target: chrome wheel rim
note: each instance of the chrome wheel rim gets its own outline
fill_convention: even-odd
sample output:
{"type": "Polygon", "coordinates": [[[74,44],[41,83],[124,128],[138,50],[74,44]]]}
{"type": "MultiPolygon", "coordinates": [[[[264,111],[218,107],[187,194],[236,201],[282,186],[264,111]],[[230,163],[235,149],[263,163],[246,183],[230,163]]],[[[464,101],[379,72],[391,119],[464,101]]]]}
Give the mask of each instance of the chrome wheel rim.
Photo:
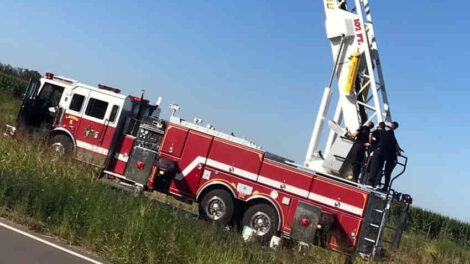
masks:
{"type": "Polygon", "coordinates": [[[271,220],[267,214],[263,212],[257,212],[251,217],[250,222],[251,228],[253,228],[258,236],[262,236],[268,233],[271,228],[271,220]]]}
{"type": "Polygon", "coordinates": [[[65,153],[65,149],[63,145],[59,142],[58,142],[51,144],[51,148],[53,152],[59,155],[64,155],[65,153]]]}
{"type": "Polygon", "coordinates": [[[226,207],[224,202],[223,199],[217,196],[213,196],[208,202],[206,208],[206,212],[207,216],[211,218],[213,220],[217,220],[221,218],[225,215],[226,211],[226,207]]]}

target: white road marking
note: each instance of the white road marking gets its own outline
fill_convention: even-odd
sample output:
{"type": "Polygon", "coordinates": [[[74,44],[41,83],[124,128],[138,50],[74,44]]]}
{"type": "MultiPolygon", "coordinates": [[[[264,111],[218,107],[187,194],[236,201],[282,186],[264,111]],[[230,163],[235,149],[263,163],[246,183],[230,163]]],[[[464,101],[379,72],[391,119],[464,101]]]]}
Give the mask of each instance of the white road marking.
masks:
{"type": "Polygon", "coordinates": [[[55,244],[48,241],[35,236],[23,231],[16,228],[0,222],[0,226],[20,234],[37,241],[57,249],[77,257],[87,261],[91,263],[98,264],[104,264],[101,262],[97,261],[85,256],[65,248],[61,246],[55,244]]]}

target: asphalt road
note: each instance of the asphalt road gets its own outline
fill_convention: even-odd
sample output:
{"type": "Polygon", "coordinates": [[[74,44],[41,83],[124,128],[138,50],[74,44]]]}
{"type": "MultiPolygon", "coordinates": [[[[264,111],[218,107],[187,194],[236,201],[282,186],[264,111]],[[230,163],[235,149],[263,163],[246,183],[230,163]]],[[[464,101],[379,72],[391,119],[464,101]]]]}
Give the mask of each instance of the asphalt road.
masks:
{"type": "Polygon", "coordinates": [[[33,233],[22,227],[0,219],[0,264],[57,264],[80,264],[101,263],[95,260],[86,253],[80,252],[76,249],[63,244],[59,240],[52,238],[43,236],[33,233]],[[33,238],[28,236],[26,235],[33,236],[33,238]],[[92,260],[87,260],[89,258],[92,260]]]}

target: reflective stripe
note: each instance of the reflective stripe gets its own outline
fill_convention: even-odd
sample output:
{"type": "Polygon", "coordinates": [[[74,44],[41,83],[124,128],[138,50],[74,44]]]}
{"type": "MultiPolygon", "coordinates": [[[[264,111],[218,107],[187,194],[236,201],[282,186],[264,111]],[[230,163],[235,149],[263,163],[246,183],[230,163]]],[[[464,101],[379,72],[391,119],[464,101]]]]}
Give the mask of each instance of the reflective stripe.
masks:
{"type": "Polygon", "coordinates": [[[363,209],[334,199],[311,192],[307,190],[303,189],[269,178],[265,176],[259,175],[237,168],[231,166],[214,160],[198,156],[179,174],[176,177],[177,180],[181,180],[191,172],[198,164],[203,164],[206,160],[206,165],[227,172],[234,174],[238,176],[252,180],[271,187],[280,189],[295,195],[302,197],[336,208],[340,209],[359,216],[363,214],[363,209]]]}
{"type": "Polygon", "coordinates": [[[217,161],[211,159],[207,159],[207,165],[236,175],[255,181],[257,180],[258,176],[257,174],[249,172],[245,170],[234,167],[217,161]]]}
{"type": "Polygon", "coordinates": [[[302,197],[307,198],[309,193],[307,190],[301,189],[294,186],[277,181],[260,175],[258,179],[258,182],[265,184],[272,187],[281,189],[287,192],[295,194],[302,197]]]}
{"type": "Polygon", "coordinates": [[[185,177],[195,168],[200,164],[204,164],[206,162],[206,158],[199,156],[198,156],[181,172],[183,173],[178,173],[175,177],[175,179],[180,181],[181,180],[185,177]]]}
{"type": "Polygon", "coordinates": [[[199,156],[193,160],[182,172],[183,175],[186,176],[196,167],[201,163],[202,164],[204,164],[206,160],[204,157],[199,156]]]}
{"type": "Polygon", "coordinates": [[[127,163],[129,158],[129,157],[126,152],[125,154],[120,153],[116,153],[114,156],[115,159],[122,161],[127,163]]]}
{"type": "Polygon", "coordinates": [[[109,150],[105,148],[99,147],[83,141],[76,140],[77,147],[91,151],[99,154],[107,156],[106,155],[108,154],[109,150]]]}
{"type": "Polygon", "coordinates": [[[332,199],[328,197],[324,196],[311,192],[310,192],[308,196],[308,198],[314,201],[338,208],[345,211],[358,215],[362,215],[363,211],[364,210],[360,208],[343,202],[332,199]]]}

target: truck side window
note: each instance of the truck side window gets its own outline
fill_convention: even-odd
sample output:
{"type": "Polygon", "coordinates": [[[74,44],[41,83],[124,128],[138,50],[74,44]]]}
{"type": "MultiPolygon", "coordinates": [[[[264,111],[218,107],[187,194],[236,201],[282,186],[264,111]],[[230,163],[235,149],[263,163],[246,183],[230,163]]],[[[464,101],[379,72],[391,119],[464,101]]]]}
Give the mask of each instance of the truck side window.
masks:
{"type": "Polygon", "coordinates": [[[115,105],[114,105],[111,112],[109,120],[110,122],[114,122],[116,118],[118,112],[119,106],[115,105]]]}
{"type": "Polygon", "coordinates": [[[82,95],[78,94],[74,94],[71,101],[69,108],[71,110],[78,112],[80,112],[82,108],[85,97],[82,95]]]}
{"type": "Polygon", "coordinates": [[[58,106],[59,103],[64,89],[63,87],[55,85],[49,83],[45,83],[38,97],[38,99],[43,101],[43,105],[46,107],[53,107],[58,106]]]}
{"type": "Polygon", "coordinates": [[[108,103],[94,98],[90,98],[85,112],[86,115],[99,119],[103,119],[105,115],[108,105],[108,103]]]}

